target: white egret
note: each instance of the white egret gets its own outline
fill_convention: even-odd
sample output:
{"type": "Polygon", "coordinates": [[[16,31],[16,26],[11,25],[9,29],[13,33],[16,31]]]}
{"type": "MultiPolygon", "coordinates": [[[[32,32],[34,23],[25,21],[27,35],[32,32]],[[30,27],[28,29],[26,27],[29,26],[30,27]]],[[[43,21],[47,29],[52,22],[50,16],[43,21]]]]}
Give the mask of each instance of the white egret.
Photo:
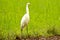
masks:
{"type": "Polygon", "coordinates": [[[26,14],[22,17],[21,24],[21,35],[24,28],[25,27],[27,27],[27,35],[28,33],[28,29],[27,25],[28,25],[30,19],[29,14],[29,8],[28,7],[30,3],[27,3],[26,6],[26,14]]]}

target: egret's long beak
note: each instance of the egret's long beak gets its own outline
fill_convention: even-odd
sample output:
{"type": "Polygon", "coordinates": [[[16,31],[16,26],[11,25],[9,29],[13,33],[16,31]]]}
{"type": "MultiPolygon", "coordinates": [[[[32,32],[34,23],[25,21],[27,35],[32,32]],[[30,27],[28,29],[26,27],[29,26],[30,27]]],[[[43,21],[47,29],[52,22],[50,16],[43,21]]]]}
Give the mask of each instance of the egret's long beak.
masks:
{"type": "Polygon", "coordinates": [[[26,3],[29,5],[30,5],[30,2],[26,3]]]}

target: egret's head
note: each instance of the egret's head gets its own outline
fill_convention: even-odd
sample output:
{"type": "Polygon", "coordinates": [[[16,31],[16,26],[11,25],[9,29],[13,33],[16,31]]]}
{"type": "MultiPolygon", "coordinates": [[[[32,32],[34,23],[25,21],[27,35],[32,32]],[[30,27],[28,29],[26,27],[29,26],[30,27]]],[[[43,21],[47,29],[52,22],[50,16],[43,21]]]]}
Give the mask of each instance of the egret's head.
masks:
{"type": "Polygon", "coordinates": [[[30,5],[29,1],[27,4],[28,5],[30,5]]]}

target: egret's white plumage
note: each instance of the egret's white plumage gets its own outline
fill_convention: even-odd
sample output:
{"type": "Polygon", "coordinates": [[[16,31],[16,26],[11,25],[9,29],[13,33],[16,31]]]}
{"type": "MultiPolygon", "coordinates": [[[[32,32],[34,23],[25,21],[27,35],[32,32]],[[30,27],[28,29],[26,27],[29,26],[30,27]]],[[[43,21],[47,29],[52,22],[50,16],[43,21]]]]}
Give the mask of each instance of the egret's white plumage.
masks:
{"type": "Polygon", "coordinates": [[[30,19],[29,14],[29,10],[28,5],[31,3],[27,3],[26,6],[26,14],[22,17],[21,24],[21,29],[22,31],[24,27],[28,25],[30,19]]]}
{"type": "Polygon", "coordinates": [[[22,17],[21,24],[21,29],[23,30],[24,27],[28,24],[29,20],[29,16],[30,15],[26,14],[22,17]]]}

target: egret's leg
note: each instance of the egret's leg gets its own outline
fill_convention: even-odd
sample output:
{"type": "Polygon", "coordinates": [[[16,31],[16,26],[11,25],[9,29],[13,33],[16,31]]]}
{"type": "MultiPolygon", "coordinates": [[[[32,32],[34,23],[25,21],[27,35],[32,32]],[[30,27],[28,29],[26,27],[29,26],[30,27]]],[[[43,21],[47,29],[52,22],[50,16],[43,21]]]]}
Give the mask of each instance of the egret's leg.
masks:
{"type": "Polygon", "coordinates": [[[23,30],[21,28],[21,38],[22,40],[23,33],[22,32],[23,30]]]}
{"type": "Polygon", "coordinates": [[[27,38],[28,36],[28,25],[27,27],[27,38]]]}

